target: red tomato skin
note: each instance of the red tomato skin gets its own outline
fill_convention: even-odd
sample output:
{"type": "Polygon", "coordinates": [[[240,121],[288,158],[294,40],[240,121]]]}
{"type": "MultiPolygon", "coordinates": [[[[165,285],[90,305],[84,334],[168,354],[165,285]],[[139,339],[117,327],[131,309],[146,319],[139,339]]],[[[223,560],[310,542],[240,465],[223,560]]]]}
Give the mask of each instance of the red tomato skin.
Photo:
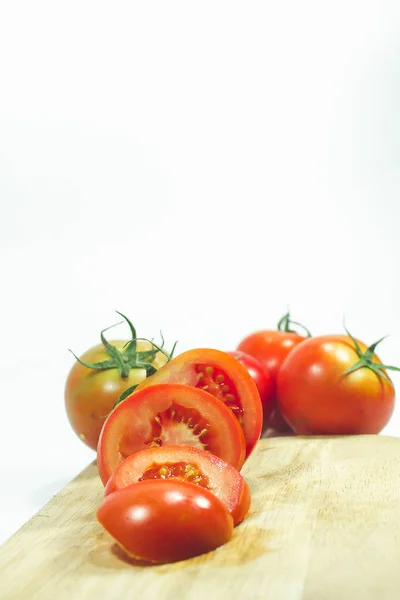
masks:
{"type": "MultiPolygon", "coordinates": [[[[239,470],[244,464],[246,448],[243,432],[237,420],[226,406],[211,395],[204,391],[193,387],[179,384],[159,384],[148,386],[136,391],[124,401],[117,405],[107,419],[100,434],[97,452],[97,461],[100,477],[104,486],[123,458],[120,453],[120,445],[125,434],[130,441],[133,449],[128,453],[132,454],[146,448],[152,436],[152,425],[155,413],[162,412],[169,409],[174,403],[198,411],[209,424],[210,442],[208,449],[239,470]]],[[[174,445],[195,445],[189,443],[177,442],[175,437],[169,444],[174,445]]]]}
{"type": "Polygon", "coordinates": [[[308,339],[295,333],[269,330],[263,330],[251,334],[241,341],[237,349],[252,356],[260,361],[268,370],[275,380],[279,370],[284,360],[293,349],[299,344],[308,339]]]}
{"type": "MultiPolygon", "coordinates": [[[[177,446],[171,445],[158,448],[148,448],[126,458],[117,468],[107,482],[104,492],[105,496],[134,483],[138,483],[144,472],[149,468],[166,464],[183,463],[195,465],[209,481],[208,489],[224,503],[234,520],[235,526],[241,522],[247,514],[251,503],[251,493],[248,484],[236,469],[210,452],[206,452],[190,446],[177,446]]],[[[176,480],[176,478],[168,478],[167,481],[176,480]]]]}
{"type": "Polygon", "coordinates": [[[255,383],[257,387],[261,400],[263,411],[263,429],[265,428],[271,417],[274,410],[275,402],[275,382],[269,370],[257,359],[250,355],[238,350],[228,352],[229,355],[237,359],[239,363],[245,367],[255,383]]]}
{"type": "MultiPolygon", "coordinates": [[[[298,435],[327,435],[378,434],[390,420],[394,406],[394,388],[368,368],[362,368],[345,376],[341,375],[359,359],[352,341],[349,337],[338,335],[312,337],[293,350],[284,362],[278,374],[277,389],[280,409],[284,417],[298,435]]],[[[359,342],[361,350],[365,352],[366,348],[365,344],[359,342]]],[[[375,354],[374,361],[381,362],[375,354]]]]}
{"type": "Polygon", "coordinates": [[[293,349],[306,340],[307,338],[296,333],[276,330],[261,330],[251,334],[242,340],[238,346],[237,349],[257,359],[269,372],[272,376],[275,388],[274,407],[269,423],[263,425],[264,430],[269,427],[279,433],[286,433],[291,431],[291,427],[286,422],[280,412],[276,394],[276,381],[279,370],[283,362],[293,349]]]}
{"type": "Polygon", "coordinates": [[[168,481],[158,480],[148,480],[125,487],[105,497],[97,512],[97,519],[131,558],[157,564],[182,560],[208,552],[224,544],[231,539],[233,530],[233,519],[222,502],[210,492],[193,484],[175,480],[168,481]]]}

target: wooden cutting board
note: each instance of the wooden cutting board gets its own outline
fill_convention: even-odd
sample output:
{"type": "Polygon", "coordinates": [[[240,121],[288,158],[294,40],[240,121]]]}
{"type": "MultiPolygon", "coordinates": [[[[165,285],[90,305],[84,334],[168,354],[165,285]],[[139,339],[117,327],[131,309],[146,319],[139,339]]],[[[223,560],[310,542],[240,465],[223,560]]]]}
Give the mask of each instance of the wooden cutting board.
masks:
{"type": "Polygon", "coordinates": [[[197,600],[211,599],[268,600],[398,600],[400,596],[400,439],[381,436],[354,436],[329,438],[275,438],[262,440],[243,470],[252,490],[252,507],[249,516],[235,531],[233,539],[226,545],[207,555],[169,565],[145,567],[132,565],[122,559],[111,539],[95,520],[95,510],[103,494],[95,463],[91,465],[69,484],[11,538],[0,550],[0,597],[4,600],[112,600],[116,599],[197,600]]]}

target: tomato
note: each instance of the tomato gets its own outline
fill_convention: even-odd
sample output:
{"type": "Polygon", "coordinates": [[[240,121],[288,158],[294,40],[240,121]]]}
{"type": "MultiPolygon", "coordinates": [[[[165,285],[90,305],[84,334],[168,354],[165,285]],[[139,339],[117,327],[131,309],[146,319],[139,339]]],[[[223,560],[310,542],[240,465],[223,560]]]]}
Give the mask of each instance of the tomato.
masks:
{"type": "Polygon", "coordinates": [[[203,390],[179,384],[160,384],[143,388],[135,392],[125,400],[116,406],[107,419],[101,432],[98,447],[98,463],[99,473],[104,485],[123,459],[132,454],[149,447],[168,445],[186,445],[209,451],[218,456],[236,468],[240,469],[245,460],[245,442],[243,433],[237,420],[225,405],[203,390]]]}
{"type": "Polygon", "coordinates": [[[233,519],[222,502],[208,490],[192,484],[177,480],[148,480],[122,488],[105,497],[97,512],[97,519],[131,558],[153,563],[173,562],[196,556],[213,550],[231,540],[233,529],[233,519]]]}
{"type": "Polygon", "coordinates": [[[188,446],[175,446],[171,445],[146,449],[129,456],[119,465],[110,478],[105,489],[105,495],[137,482],[158,479],[169,481],[177,479],[198,485],[210,491],[224,503],[232,516],[236,525],[244,519],[250,507],[251,497],[249,486],[237,470],[227,463],[213,454],[188,446]]]}
{"type": "MultiPolygon", "coordinates": [[[[275,387],[278,372],[283,362],[292,350],[307,338],[291,329],[291,324],[300,325],[290,319],[289,312],[279,321],[277,330],[260,330],[249,335],[240,342],[237,349],[255,358],[263,364],[268,370],[272,376],[275,387]]],[[[269,423],[263,425],[268,425],[279,432],[289,431],[290,428],[283,418],[280,413],[275,390],[275,410],[269,423]]],[[[310,337],[308,330],[304,328],[307,335],[310,337]]]]}
{"type": "Polygon", "coordinates": [[[256,385],[244,366],[231,356],[224,352],[212,349],[193,349],[180,354],[162,367],[153,375],[139,385],[138,390],[159,383],[179,383],[192,386],[206,391],[226,405],[233,413],[242,427],[246,441],[246,458],[250,454],[261,434],[262,422],[262,405],[256,385]]]}
{"type": "Polygon", "coordinates": [[[96,450],[100,432],[106,417],[111,411],[116,401],[126,389],[138,384],[168,360],[168,355],[162,351],[158,351],[156,346],[150,341],[136,339],[136,332],[133,326],[127,318],[122,315],[127,322],[131,330],[132,340],[116,340],[108,342],[101,333],[102,343],[89,349],[75,363],[69,373],[65,387],[65,406],[68,418],[73,429],[80,439],[91,448],[96,450]]]}
{"type": "Polygon", "coordinates": [[[240,351],[232,351],[227,353],[235,358],[246,368],[256,385],[260,396],[263,410],[263,428],[266,426],[270,419],[275,406],[275,385],[273,377],[265,366],[258,360],[250,355],[240,351]]]}
{"type": "Polygon", "coordinates": [[[368,348],[350,336],[338,335],[329,335],[310,339],[297,346],[285,360],[278,375],[277,388],[280,409],[286,420],[299,435],[317,434],[375,434],[380,432],[390,419],[394,405],[394,390],[385,370],[397,368],[383,366],[378,357],[374,354],[375,344],[368,348]]]}

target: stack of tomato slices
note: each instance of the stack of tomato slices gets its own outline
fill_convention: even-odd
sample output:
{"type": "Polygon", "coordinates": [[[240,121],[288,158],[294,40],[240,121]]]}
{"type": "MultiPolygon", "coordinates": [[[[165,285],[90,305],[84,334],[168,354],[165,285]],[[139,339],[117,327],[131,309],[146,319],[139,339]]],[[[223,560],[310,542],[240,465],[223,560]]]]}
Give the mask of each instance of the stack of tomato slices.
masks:
{"type": "Polygon", "coordinates": [[[224,352],[208,349],[197,349],[182,353],[141,383],[133,393],[115,407],[104,423],[98,443],[98,468],[105,490],[105,497],[97,512],[98,520],[132,559],[152,563],[161,563],[181,560],[211,551],[230,540],[234,527],[244,519],[250,507],[250,489],[239,472],[261,435],[263,411],[257,387],[247,370],[233,357],[224,352]]]}

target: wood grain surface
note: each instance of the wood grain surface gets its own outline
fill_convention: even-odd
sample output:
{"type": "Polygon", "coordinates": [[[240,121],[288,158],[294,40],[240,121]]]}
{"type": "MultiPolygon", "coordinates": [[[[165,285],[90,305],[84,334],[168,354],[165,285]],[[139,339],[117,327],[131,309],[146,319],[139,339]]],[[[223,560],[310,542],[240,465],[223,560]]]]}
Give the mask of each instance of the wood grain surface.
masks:
{"type": "Polygon", "coordinates": [[[95,464],[91,465],[69,484],[0,548],[0,597],[4,600],[111,600],[115,599],[200,600],[209,599],[270,600],[398,600],[400,596],[400,439],[381,436],[354,436],[330,438],[276,438],[261,440],[243,470],[252,490],[252,506],[249,516],[235,531],[233,539],[223,547],[206,555],[170,565],[144,567],[133,565],[123,559],[112,540],[95,520],[95,510],[102,497],[102,488],[95,464]]]}

